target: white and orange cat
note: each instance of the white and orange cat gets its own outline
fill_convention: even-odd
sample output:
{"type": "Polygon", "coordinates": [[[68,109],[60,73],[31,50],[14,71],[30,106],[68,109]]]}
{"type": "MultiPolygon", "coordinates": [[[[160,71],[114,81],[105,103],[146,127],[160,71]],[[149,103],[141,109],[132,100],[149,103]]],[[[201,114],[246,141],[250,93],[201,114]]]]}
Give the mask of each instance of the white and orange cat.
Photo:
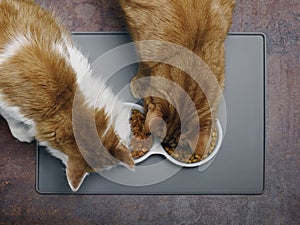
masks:
{"type": "Polygon", "coordinates": [[[35,139],[43,145],[47,146],[49,151],[64,162],[66,166],[66,175],[70,186],[73,191],[77,191],[87,174],[99,170],[120,164],[133,169],[134,165],[130,152],[124,143],[130,132],[128,117],[128,109],[115,97],[110,89],[97,77],[93,76],[87,58],[83,56],[73,43],[70,34],[55,17],[52,13],[45,10],[30,0],[0,0],[0,114],[5,118],[14,137],[23,142],[30,142],[35,139]],[[73,103],[75,94],[77,92],[76,108],[74,113],[73,103]],[[94,110],[93,105],[97,96],[99,104],[94,110]],[[96,137],[88,132],[96,127],[96,137]],[[98,146],[96,138],[101,139],[103,146],[98,146]],[[93,166],[86,162],[86,158],[92,161],[93,166]],[[80,138],[80,151],[76,140],[80,138]],[[76,139],[73,131],[77,129],[77,135],[76,139]]]}

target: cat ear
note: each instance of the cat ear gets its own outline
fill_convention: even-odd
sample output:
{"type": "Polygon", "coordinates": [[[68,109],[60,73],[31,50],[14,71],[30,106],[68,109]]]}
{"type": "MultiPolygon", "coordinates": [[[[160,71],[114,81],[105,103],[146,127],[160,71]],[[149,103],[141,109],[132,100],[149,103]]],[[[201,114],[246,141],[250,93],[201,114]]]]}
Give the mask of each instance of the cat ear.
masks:
{"type": "Polygon", "coordinates": [[[124,163],[124,167],[125,166],[132,170],[134,169],[134,162],[132,158],[131,154],[127,147],[120,143],[119,143],[116,148],[114,152],[113,153],[114,157],[118,159],[119,160],[124,163]]]}
{"type": "Polygon", "coordinates": [[[88,174],[85,169],[85,166],[81,159],[80,159],[69,157],[67,161],[66,168],[66,174],[69,185],[73,192],[76,192],[80,187],[85,178],[88,174]]]}

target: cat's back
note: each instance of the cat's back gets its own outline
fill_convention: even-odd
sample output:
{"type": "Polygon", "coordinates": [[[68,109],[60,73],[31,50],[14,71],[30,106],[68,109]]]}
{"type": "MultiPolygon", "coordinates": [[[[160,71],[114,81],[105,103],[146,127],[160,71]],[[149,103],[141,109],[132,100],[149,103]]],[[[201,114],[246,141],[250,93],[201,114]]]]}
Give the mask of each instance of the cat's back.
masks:
{"type": "Polygon", "coordinates": [[[32,112],[50,108],[58,102],[70,102],[74,92],[76,79],[73,68],[69,64],[68,60],[69,56],[67,51],[66,42],[70,42],[70,36],[59,23],[53,14],[45,10],[30,0],[17,1],[11,0],[1,0],[0,5],[0,95],[5,97],[6,101],[13,105],[19,106],[24,109],[32,112]]]}
{"type": "Polygon", "coordinates": [[[17,36],[22,36],[28,39],[33,38],[37,41],[42,38],[49,41],[55,39],[61,38],[62,29],[59,25],[59,23],[56,18],[53,14],[45,10],[30,0],[0,0],[0,30],[1,34],[0,39],[0,45],[1,47],[11,40],[17,36]],[[45,36],[45,30],[49,29],[49,33],[52,33],[48,36],[45,36]]]}
{"type": "Polygon", "coordinates": [[[131,34],[135,40],[162,40],[178,44],[191,50],[193,50],[203,44],[208,33],[213,33],[219,36],[220,30],[227,29],[229,21],[231,21],[231,11],[236,0],[154,0],[150,1],[142,0],[120,0],[121,6],[125,12],[125,13],[131,34]]]}

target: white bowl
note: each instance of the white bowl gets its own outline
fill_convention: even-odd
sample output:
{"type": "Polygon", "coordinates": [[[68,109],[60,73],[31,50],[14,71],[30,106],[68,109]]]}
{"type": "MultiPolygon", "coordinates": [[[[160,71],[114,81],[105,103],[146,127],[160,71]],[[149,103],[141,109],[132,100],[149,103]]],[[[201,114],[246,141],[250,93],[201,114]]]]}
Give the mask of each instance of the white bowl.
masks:
{"type": "MultiPolygon", "coordinates": [[[[153,145],[149,151],[144,155],[140,158],[134,159],[135,165],[144,161],[152,155],[162,155],[168,160],[174,164],[181,167],[199,167],[199,171],[203,171],[207,169],[210,164],[212,163],[219,151],[220,150],[223,138],[223,131],[220,123],[218,119],[216,122],[217,134],[217,140],[216,145],[212,152],[204,159],[194,163],[185,163],[177,160],[167,153],[158,140],[159,139],[154,139],[154,141],[153,145]]],[[[143,107],[137,104],[131,103],[127,103],[125,104],[129,106],[132,108],[137,109],[142,112],[143,112],[143,107]]]]}

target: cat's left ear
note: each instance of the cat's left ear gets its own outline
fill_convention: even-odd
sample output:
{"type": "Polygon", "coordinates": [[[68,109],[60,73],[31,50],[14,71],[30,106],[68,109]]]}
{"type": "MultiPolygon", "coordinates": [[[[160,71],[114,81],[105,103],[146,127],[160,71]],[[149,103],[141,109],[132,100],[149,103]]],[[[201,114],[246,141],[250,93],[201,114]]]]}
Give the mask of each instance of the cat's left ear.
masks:
{"type": "Polygon", "coordinates": [[[73,192],[76,192],[80,187],[85,178],[88,174],[86,171],[86,168],[84,162],[83,163],[81,159],[78,159],[73,157],[69,157],[67,161],[66,168],[66,174],[69,185],[73,192]]]}

